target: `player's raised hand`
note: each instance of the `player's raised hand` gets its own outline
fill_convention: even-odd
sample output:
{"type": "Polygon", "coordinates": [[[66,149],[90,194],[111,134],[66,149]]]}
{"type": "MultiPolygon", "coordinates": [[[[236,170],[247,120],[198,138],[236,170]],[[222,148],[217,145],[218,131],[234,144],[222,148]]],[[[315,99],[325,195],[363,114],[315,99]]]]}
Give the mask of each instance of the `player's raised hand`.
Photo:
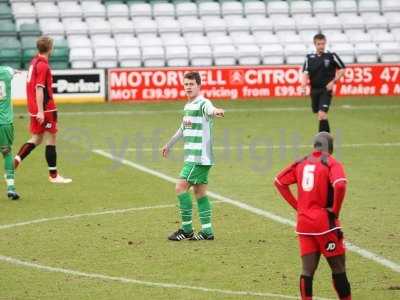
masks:
{"type": "Polygon", "coordinates": [[[223,109],[217,108],[214,110],[214,116],[219,117],[224,117],[224,113],[225,113],[223,109]]]}
{"type": "Polygon", "coordinates": [[[169,153],[169,148],[166,146],[165,145],[162,149],[162,155],[164,158],[168,158],[167,157],[169,153]]]}

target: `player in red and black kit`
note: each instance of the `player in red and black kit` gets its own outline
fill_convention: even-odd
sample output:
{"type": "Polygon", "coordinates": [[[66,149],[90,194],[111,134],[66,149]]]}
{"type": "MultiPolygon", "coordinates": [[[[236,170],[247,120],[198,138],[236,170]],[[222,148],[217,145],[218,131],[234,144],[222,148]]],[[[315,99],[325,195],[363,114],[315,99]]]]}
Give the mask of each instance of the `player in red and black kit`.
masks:
{"type": "Polygon", "coordinates": [[[53,46],[53,39],[44,36],[39,38],[37,41],[38,54],[32,60],[29,68],[27,80],[27,89],[28,109],[30,116],[30,128],[31,138],[20,149],[14,160],[15,169],[16,169],[23,159],[28,156],[35,147],[42,143],[44,137],[46,136],[46,148],[45,155],[48,166],[49,174],[49,181],[53,183],[69,183],[73,180],[65,178],[58,174],[56,165],[57,161],[56,143],[57,129],[57,109],[53,98],[52,87],[52,76],[48,60],[51,54],[53,46]]]}
{"type": "Polygon", "coordinates": [[[297,212],[297,224],[296,231],[298,235],[302,260],[302,274],[300,278],[301,300],[311,300],[313,295],[312,288],[314,274],[319,262],[321,254],[325,256],[332,271],[333,284],[339,298],[343,300],[351,300],[351,287],[346,275],[345,260],[345,248],[340,223],[338,218],[345,195],[347,181],[342,164],[332,157],[333,149],[333,138],[328,132],[321,132],[314,139],[314,151],[308,156],[294,163],[280,172],[275,179],[275,185],[282,196],[297,212]],[[292,193],[289,186],[297,183],[297,199],[292,193]]]}

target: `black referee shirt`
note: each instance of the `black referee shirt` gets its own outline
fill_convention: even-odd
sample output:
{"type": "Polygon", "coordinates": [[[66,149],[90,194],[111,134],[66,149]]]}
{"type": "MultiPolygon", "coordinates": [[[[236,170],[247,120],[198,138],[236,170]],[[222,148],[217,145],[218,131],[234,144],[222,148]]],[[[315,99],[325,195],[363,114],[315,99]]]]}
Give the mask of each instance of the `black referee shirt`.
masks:
{"type": "Polygon", "coordinates": [[[319,89],[321,88],[325,88],[328,83],[335,78],[336,70],[345,68],[345,65],[336,53],[327,51],[319,55],[316,53],[312,53],[307,55],[303,66],[303,72],[309,75],[310,80],[311,84],[311,88],[319,89]]]}

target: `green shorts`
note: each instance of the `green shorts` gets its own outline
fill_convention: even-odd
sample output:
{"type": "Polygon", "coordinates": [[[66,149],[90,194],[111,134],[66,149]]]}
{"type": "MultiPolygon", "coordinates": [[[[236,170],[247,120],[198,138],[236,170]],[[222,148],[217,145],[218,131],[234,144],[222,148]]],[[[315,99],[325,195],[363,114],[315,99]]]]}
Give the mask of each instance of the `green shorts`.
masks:
{"type": "Polygon", "coordinates": [[[14,139],[14,128],[13,124],[8,124],[4,125],[0,125],[0,147],[11,147],[13,143],[14,139]]]}
{"type": "Polygon", "coordinates": [[[179,178],[184,179],[191,184],[195,185],[200,184],[207,184],[208,182],[208,174],[211,168],[211,165],[199,165],[192,163],[185,163],[180,173],[179,178]]]}

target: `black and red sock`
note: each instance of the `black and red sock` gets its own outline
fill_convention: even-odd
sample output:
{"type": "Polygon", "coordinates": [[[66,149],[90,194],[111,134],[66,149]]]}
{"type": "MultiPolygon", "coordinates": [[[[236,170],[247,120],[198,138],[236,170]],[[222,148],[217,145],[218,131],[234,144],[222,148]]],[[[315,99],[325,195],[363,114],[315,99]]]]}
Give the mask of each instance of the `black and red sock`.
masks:
{"type": "Polygon", "coordinates": [[[301,275],[300,278],[300,286],[301,300],[312,300],[313,293],[312,291],[313,281],[313,277],[311,276],[301,275]]]}
{"type": "Polygon", "coordinates": [[[48,145],[46,146],[45,155],[48,166],[49,171],[49,175],[53,178],[57,177],[57,166],[56,168],[57,159],[56,146],[54,145],[48,145]]]}
{"type": "Polygon", "coordinates": [[[344,300],[351,300],[351,289],[349,281],[348,281],[346,273],[344,272],[345,273],[333,274],[332,273],[333,285],[338,295],[339,299],[344,300]]]}

